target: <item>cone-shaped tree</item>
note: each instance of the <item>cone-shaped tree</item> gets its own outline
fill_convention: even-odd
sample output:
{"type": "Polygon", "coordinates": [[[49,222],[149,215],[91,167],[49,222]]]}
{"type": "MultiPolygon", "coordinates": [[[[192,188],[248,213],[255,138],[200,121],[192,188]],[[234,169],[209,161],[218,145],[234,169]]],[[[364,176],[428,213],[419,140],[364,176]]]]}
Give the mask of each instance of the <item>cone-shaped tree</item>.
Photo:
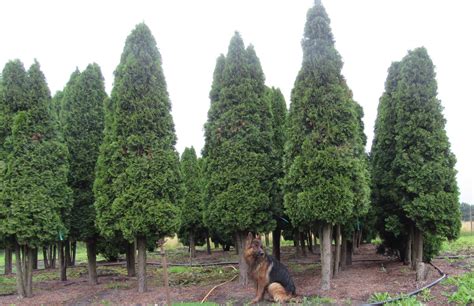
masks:
{"type": "Polygon", "coordinates": [[[339,54],[335,48],[327,14],[319,0],[308,12],[303,41],[303,63],[293,90],[288,122],[288,137],[286,149],[285,208],[294,226],[310,226],[319,221],[323,225],[322,254],[322,290],[330,289],[331,251],[330,233],[332,224],[344,224],[352,217],[355,199],[353,178],[358,175],[360,158],[357,154],[357,140],[360,136],[356,108],[341,72],[343,63],[339,54]]]}
{"type": "Polygon", "coordinates": [[[181,157],[181,171],[185,188],[184,199],[181,208],[181,223],[179,233],[179,237],[189,243],[190,251],[192,257],[196,257],[196,251],[195,247],[197,241],[203,241],[206,236],[207,230],[203,222],[203,200],[202,177],[202,172],[200,163],[196,155],[195,148],[185,148],[185,149],[181,157]]]}
{"type": "Polygon", "coordinates": [[[395,125],[396,137],[394,167],[398,172],[395,183],[401,194],[401,204],[406,215],[414,227],[414,243],[415,259],[417,263],[423,261],[423,237],[429,235],[452,239],[458,236],[460,229],[460,214],[455,166],[455,158],[451,151],[445,128],[445,122],[440,101],[437,98],[437,83],[435,77],[434,66],[425,48],[419,48],[412,51],[403,59],[397,91],[397,102],[395,109],[397,121],[395,125]]]}
{"type": "Polygon", "coordinates": [[[288,227],[290,225],[287,221],[288,218],[284,212],[283,201],[283,191],[282,180],[284,176],[283,160],[284,154],[284,147],[286,139],[286,127],[287,109],[285,99],[279,88],[269,88],[267,91],[267,97],[270,104],[272,116],[272,121],[273,137],[271,158],[272,172],[271,190],[270,192],[273,214],[276,220],[277,227],[275,229],[272,233],[273,242],[272,254],[278,259],[280,259],[280,244],[281,230],[288,227]]]}
{"type": "Polygon", "coordinates": [[[181,183],[179,167],[179,157],[174,147],[176,139],[164,74],[162,70],[161,57],[154,38],[146,24],[138,24],[127,38],[120,62],[115,72],[115,79],[111,97],[115,113],[113,130],[117,151],[111,155],[121,155],[124,168],[113,181],[115,196],[112,206],[112,214],[117,222],[117,227],[129,242],[136,238],[138,250],[138,292],[146,292],[146,237],[152,235],[163,237],[177,231],[179,223],[178,199],[181,193],[181,183]]]}
{"type": "Polygon", "coordinates": [[[94,197],[92,188],[95,176],[94,171],[104,130],[104,101],[106,97],[103,78],[100,68],[97,64],[90,64],[83,72],[72,78],[66,87],[62,103],[62,126],[64,137],[70,153],[70,162],[69,185],[72,188],[74,203],[71,213],[71,226],[70,237],[75,240],[85,241],[87,246],[89,269],[89,280],[91,284],[97,284],[95,243],[98,235],[95,225],[96,214],[94,207],[94,197]]]}
{"type": "Polygon", "coordinates": [[[399,172],[394,168],[394,164],[396,140],[396,132],[395,127],[397,119],[396,114],[397,95],[396,93],[400,79],[401,62],[393,62],[389,69],[387,79],[385,83],[385,91],[380,99],[377,117],[374,128],[374,137],[372,145],[370,157],[371,165],[372,199],[373,205],[377,218],[376,223],[376,227],[386,247],[398,250],[407,264],[411,261],[411,240],[409,228],[409,222],[404,213],[401,204],[401,195],[395,184],[396,177],[399,172]]]}
{"type": "Polygon", "coordinates": [[[68,215],[71,205],[71,191],[67,185],[68,165],[68,154],[66,146],[60,141],[50,109],[51,100],[50,93],[43,74],[37,62],[32,65],[25,76],[20,67],[21,63],[16,62],[16,71],[22,76],[3,75],[5,90],[11,99],[9,103],[14,111],[12,119],[11,134],[6,141],[9,147],[9,151],[6,160],[6,170],[3,176],[3,192],[1,196],[2,210],[2,230],[16,241],[16,262],[18,295],[30,297],[32,293],[32,281],[33,249],[66,236],[66,228],[61,218],[68,215]],[[15,78],[16,87],[10,92],[8,82],[15,78]],[[25,83],[21,86],[20,79],[25,83]]]}
{"type": "Polygon", "coordinates": [[[241,37],[237,32],[231,40],[225,62],[225,66],[220,75],[223,59],[218,60],[211,95],[211,107],[206,125],[206,145],[204,150],[206,159],[206,201],[208,205],[206,212],[207,225],[216,232],[226,235],[235,235],[240,255],[239,266],[241,284],[247,284],[247,266],[243,258],[243,247],[248,231],[259,232],[267,232],[273,229],[275,223],[272,217],[269,196],[271,184],[269,178],[271,174],[269,167],[270,159],[269,154],[272,148],[271,117],[269,104],[265,96],[264,76],[260,64],[252,46],[245,48],[241,37]]]}

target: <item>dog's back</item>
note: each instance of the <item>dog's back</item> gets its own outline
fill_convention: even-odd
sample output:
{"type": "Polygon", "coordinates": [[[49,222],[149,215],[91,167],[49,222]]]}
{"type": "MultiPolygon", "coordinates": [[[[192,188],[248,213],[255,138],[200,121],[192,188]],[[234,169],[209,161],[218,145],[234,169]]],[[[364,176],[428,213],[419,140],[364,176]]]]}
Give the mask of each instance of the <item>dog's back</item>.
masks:
{"type": "Polygon", "coordinates": [[[286,266],[284,265],[271,255],[267,255],[267,260],[270,261],[270,269],[269,280],[270,284],[276,282],[281,284],[285,288],[286,292],[293,294],[291,295],[296,295],[296,289],[294,283],[286,266]]]}

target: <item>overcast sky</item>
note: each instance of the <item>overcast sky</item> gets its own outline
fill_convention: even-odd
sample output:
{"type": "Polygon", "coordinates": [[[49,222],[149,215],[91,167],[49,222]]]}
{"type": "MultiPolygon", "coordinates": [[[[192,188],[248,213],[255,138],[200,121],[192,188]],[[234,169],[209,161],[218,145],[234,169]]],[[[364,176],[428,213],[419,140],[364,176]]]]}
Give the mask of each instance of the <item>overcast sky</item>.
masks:
{"type": "MultiPolygon", "coordinates": [[[[253,44],[262,63],[267,85],[281,88],[289,106],[292,86],[301,64],[302,53],[300,43],[303,34],[306,12],[313,5],[313,0],[162,0],[107,1],[86,0],[77,1],[17,0],[0,2],[0,67],[9,60],[19,58],[29,67],[35,57],[40,63],[52,92],[62,89],[76,67],[82,70],[93,61],[101,66],[109,94],[113,83],[113,71],[118,64],[126,38],[137,23],[144,22],[150,27],[155,37],[163,59],[163,65],[173,109],[173,115],[178,139],[177,148],[180,153],[187,146],[194,146],[199,152],[203,145],[203,125],[206,121],[209,104],[208,94],[210,89],[215,61],[220,53],[226,53],[229,41],[236,29],[240,32],[246,44],[253,44]]],[[[421,46],[426,47],[436,66],[439,94],[447,121],[447,130],[457,161],[458,179],[462,201],[473,203],[474,149],[473,140],[474,102],[472,90],[474,86],[474,44],[473,40],[474,20],[474,0],[437,1],[431,0],[322,0],[330,17],[336,46],[344,61],[343,73],[356,99],[365,109],[365,131],[368,137],[368,151],[371,144],[378,102],[383,90],[388,68],[392,61],[398,61],[411,49],[421,46]]]]}

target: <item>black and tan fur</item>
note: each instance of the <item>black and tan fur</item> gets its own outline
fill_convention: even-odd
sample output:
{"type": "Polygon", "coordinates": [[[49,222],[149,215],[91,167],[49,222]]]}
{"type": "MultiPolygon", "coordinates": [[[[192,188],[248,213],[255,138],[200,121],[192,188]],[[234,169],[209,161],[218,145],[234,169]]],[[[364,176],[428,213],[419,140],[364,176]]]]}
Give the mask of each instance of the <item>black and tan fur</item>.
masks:
{"type": "Polygon", "coordinates": [[[297,294],[294,283],[289,273],[288,269],[275,258],[264,251],[260,237],[253,238],[253,234],[249,233],[246,241],[244,255],[246,261],[249,267],[249,277],[255,282],[256,288],[256,298],[251,302],[256,303],[262,300],[264,297],[265,292],[268,292],[272,299],[277,302],[286,302],[297,294]]]}

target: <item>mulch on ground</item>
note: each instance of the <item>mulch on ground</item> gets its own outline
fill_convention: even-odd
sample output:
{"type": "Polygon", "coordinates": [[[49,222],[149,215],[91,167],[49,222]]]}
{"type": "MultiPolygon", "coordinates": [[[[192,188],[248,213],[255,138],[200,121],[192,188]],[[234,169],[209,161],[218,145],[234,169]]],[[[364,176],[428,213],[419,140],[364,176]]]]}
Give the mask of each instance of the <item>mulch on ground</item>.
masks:
{"type": "MultiPolygon", "coordinates": [[[[319,255],[310,253],[305,257],[296,257],[292,248],[286,246],[282,251],[282,262],[289,266],[295,282],[299,299],[304,296],[322,296],[331,298],[338,304],[345,304],[350,303],[354,305],[365,303],[373,292],[389,292],[392,296],[402,293],[410,292],[438,278],[439,274],[435,269],[430,267],[428,279],[425,283],[415,283],[415,273],[401,263],[386,256],[375,254],[375,245],[362,245],[355,253],[353,257],[353,264],[342,271],[332,280],[331,289],[325,292],[320,291],[320,274],[319,255]]],[[[20,300],[14,295],[0,297],[0,304],[18,304],[27,305],[50,304],[82,305],[97,304],[162,304],[165,300],[165,293],[162,280],[155,276],[150,275],[148,283],[149,291],[143,294],[138,294],[136,287],[136,278],[105,274],[99,278],[100,285],[90,286],[87,282],[87,275],[82,275],[67,282],[51,281],[43,281],[34,283],[34,298],[20,300]]],[[[253,299],[255,292],[252,286],[243,289],[236,280],[215,289],[206,301],[222,304],[229,302],[239,305],[249,302],[253,299]]],[[[216,285],[223,281],[210,284],[177,286],[171,287],[171,297],[174,302],[183,301],[190,301],[199,302],[216,285]]],[[[206,263],[217,261],[235,261],[236,257],[233,251],[224,253],[220,251],[214,251],[212,256],[199,251],[197,258],[192,262],[206,263]]],[[[466,267],[473,266],[437,258],[434,263],[445,272],[451,275],[455,275],[466,272],[466,267]]],[[[441,286],[432,290],[432,294],[436,297],[429,305],[442,305],[447,303],[447,298],[442,294],[451,288],[441,286]]]]}

